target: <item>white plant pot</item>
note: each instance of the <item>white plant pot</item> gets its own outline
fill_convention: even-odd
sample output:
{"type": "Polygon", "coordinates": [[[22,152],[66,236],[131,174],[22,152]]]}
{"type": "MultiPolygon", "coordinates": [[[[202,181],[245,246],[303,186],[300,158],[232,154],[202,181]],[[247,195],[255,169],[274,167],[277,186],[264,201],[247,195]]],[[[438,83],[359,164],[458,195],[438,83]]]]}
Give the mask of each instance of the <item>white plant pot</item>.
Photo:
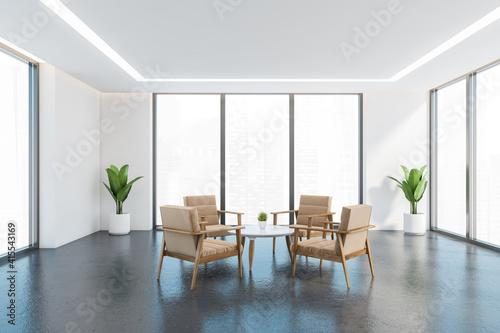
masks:
{"type": "Polygon", "coordinates": [[[130,233],[130,214],[128,213],[118,214],[112,213],[114,214],[109,214],[109,228],[108,230],[110,235],[126,235],[130,233]]]}
{"type": "Polygon", "coordinates": [[[258,221],[259,227],[262,231],[263,230],[266,228],[267,221],[258,221]]]}
{"type": "Polygon", "coordinates": [[[425,214],[421,213],[416,214],[412,214],[404,213],[404,230],[405,234],[414,235],[425,235],[426,231],[426,221],[425,214]]]}

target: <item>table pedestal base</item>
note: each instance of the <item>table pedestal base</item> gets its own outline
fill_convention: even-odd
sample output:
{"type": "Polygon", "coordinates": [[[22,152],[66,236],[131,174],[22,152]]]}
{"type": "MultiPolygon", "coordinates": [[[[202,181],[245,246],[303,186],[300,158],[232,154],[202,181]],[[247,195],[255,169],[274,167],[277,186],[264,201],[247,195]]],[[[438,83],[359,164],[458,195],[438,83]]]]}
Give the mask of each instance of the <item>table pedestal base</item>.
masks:
{"type": "MultiPolygon", "coordinates": [[[[254,256],[255,246],[255,238],[248,237],[249,239],[249,271],[252,271],[253,260],[254,256]]],[[[290,236],[285,236],[287,249],[290,257],[290,260],[293,260],[291,249],[291,240],[290,236]]],[[[244,246],[245,240],[245,236],[242,241],[242,245],[244,246]]]]}

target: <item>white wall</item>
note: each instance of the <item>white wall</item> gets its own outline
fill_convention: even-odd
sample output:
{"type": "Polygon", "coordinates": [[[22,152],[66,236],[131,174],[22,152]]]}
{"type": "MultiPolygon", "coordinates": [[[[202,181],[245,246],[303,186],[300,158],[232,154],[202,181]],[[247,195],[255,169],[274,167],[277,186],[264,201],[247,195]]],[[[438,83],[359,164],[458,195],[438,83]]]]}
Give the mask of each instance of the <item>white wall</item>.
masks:
{"type": "MultiPolygon", "coordinates": [[[[364,114],[365,170],[366,203],[373,205],[372,218],[372,224],[376,225],[378,230],[403,230],[403,213],[409,213],[409,204],[401,190],[397,187],[395,182],[385,176],[390,175],[398,179],[403,178],[403,172],[400,166],[402,164],[409,168],[420,167],[429,163],[429,113],[428,92],[421,93],[401,94],[364,94],[363,110],[364,114]]],[[[419,212],[428,213],[429,188],[418,205],[419,212]]],[[[430,214],[426,214],[428,221],[430,214]]]]}
{"type": "Polygon", "coordinates": [[[43,63],[40,66],[40,102],[39,106],[40,136],[40,248],[55,248],[90,234],[99,230],[99,204],[100,200],[99,181],[99,146],[89,141],[86,136],[87,132],[99,127],[99,91],[79,81],[50,65],[43,63]]]}
{"type": "MultiPolygon", "coordinates": [[[[152,94],[124,93],[101,93],[101,118],[102,140],[100,154],[100,180],[108,183],[107,175],[105,169],[113,164],[120,168],[125,164],[129,164],[129,180],[139,176],[145,176],[134,184],[128,198],[124,203],[123,210],[131,214],[131,230],[148,230],[152,229],[152,139],[152,94]]],[[[108,215],[115,212],[115,204],[106,188],[101,183],[100,187],[101,195],[101,230],[108,230],[108,215]]]]}

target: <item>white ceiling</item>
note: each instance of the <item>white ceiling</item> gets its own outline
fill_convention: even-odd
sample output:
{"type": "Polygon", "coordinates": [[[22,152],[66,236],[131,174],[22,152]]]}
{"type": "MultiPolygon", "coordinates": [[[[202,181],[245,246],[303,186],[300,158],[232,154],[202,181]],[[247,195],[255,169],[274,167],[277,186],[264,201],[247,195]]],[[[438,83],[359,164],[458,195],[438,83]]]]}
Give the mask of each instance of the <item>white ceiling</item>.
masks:
{"type": "MultiPolygon", "coordinates": [[[[168,1],[65,0],[66,6],[84,22],[144,77],[151,77],[150,71],[157,71],[156,78],[179,79],[387,79],[499,6],[498,0],[467,1],[447,0],[400,0],[400,13],[392,15],[390,22],[371,38],[370,43],[348,62],[339,48],[342,42],[354,45],[355,27],[363,29],[374,21],[372,11],[386,10],[395,1],[383,0],[338,1],[328,0],[200,0],[168,1]],[[224,13],[221,21],[213,3],[229,4],[232,10],[224,13]]],[[[26,38],[18,45],[23,49],[94,87],[101,91],[129,91],[133,89],[145,89],[158,92],[250,92],[254,91],[295,92],[337,92],[416,91],[427,90],[476,68],[500,58],[500,20],[487,27],[398,81],[391,83],[189,82],[158,82],[142,83],[136,81],[57,16],[49,17],[43,4],[36,0],[11,1],[1,0],[2,9],[0,15],[0,37],[10,41],[14,35],[26,38]],[[31,24],[39,23],[35,31],[26,28],[31,24]]]]}

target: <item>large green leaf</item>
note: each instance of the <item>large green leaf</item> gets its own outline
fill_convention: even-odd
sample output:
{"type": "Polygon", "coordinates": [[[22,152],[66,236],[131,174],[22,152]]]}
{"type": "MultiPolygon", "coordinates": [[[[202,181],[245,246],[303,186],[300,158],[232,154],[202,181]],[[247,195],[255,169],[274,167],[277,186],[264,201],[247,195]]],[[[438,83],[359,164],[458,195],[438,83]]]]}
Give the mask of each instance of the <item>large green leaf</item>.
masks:
{"type": "Polygon", "coordinates": [[[115,195],[120,191],[121,187],[121,185],[117,174],[110,168],[109,167],[106,171],[108,175],[108,179],[110,184],[110,187],[112,191],[115,195]]]}
{"type": "Polygon", "coordinates": [[[401,165],[402,170],[403,169],[405,175],[405,179],[408,183],[409,179],[409,172],[407,168],[405,166],[401,165]]]}
{"type": "Polygon", "coordinates": [[[113,198],[116,204],[117,199],[113,192],[112,191],[107,184],[103,182],[104,185],[107,189],[113,198]]]}
{"type": "Polygon", "coordinates": [[[127,185],[124,187],[118,192],[117,197],[118,201],[122,202],[126,200],[130,191],[132,187],[132,185],[127,185]]]}
{"type": "Polygon", "coordinates": [[[422,197],[425,190],[425,188],[427,181],[423,180],[421,180],[416,188],[414,193],[415,201],[419,202],[422,197]]]}
{"type": "Polygon", "coordinates": [[[403,190],[408,201],[413,202],[415,201],[414,194],[409,184],[405,181],[403,181],[402,184],[403,190]]]}
{"type": "Polygon", "coordinates": [[[410,171],[408,183],[413,192],[414,192],[417,187],[420,180],[419,176],[419,172],[417,169],[413,169],[410,171]]]}
{"type": "Polygon", "coordinates": [[[393,177],[389,176],[386,176],[389,178],[395,181],[399,184],[401,185],[401,182],[397,179],[393,177]]]}
{"type": "Polygon", "coordinates": [[[422,176],[424,171],[427,166],[428,165],[424,165],[419,171],[419,179],[422,179],[422,176]]]}
{"type": "Polygon", "coordinates": [[[112,170],[118,175],[119,174],[119,170],[115,165],[111,165],[110,168],[112,170]]]}
{"type": "Polygon", "coordinates": [[[118,174],[118,177],[120,181],[121,187],[124,187],[126,184],[127,186],[128,174],[129,165],[127,164],[125,164],[120,170],[118,174]]]}
{"type": "Polygon", "coordinates": [[[417,202],[421,200],[420,199],[423,197],[423,193],[424,194],[428,183],[427,181],[423,181],[423,185],[421,191],[420,197],[417,199],[416,197],[416,200],[417,202]]]}
{"type": "Polygon", "coordinates": [[[141,177],[138,177],[133,180],[126,185],[130,185],[130,186],[135,182],[140,179],[144,177],[143,176],[139,176],[141,177]]]}

